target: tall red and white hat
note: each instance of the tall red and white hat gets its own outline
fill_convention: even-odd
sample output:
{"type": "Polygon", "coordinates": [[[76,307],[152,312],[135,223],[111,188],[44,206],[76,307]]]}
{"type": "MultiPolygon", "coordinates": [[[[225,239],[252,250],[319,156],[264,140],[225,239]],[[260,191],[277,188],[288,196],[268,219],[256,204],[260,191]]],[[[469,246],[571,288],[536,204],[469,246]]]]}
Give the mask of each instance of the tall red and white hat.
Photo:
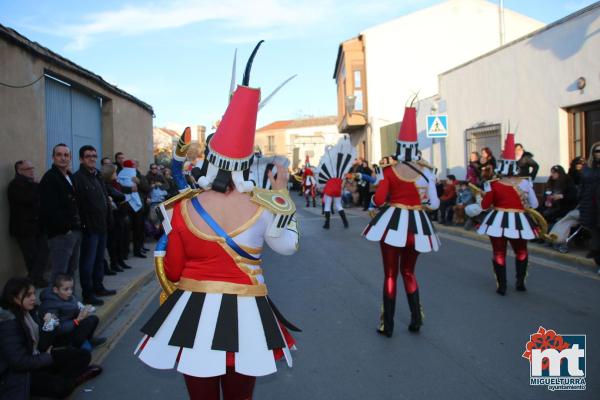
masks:
{"type": "Polygon", "coordinates": [[[503,150],[500,159],[497,161],[496,172],[502,175],[511,176],[518,175],[519,169],[516,161],[515,150],[515,133],[508,132],[506,136],[503,150]]]}
{"type": "Polygon", "coordinates": [[[220,191],[225,191],[230,182],[233,182],[237,190],[241,192],[247,192],[252,190],[254,186],[252,182],[244,179],[243,172],[249,169],[254,157],[254,141],[257,117],[261,94],[260,89],[249,87],[250,70],[257,51],[263,41],[260,41],[254,49],[247,63],[242,85],[238,85],[231,95],[229,104],[215,132],[207,143],[206,154],[206,159],[209,163],[206,174],[198,179],[198,184],[205,189],[211,188],[220,191]]]}
{"type": "Polygon", "coordinates": [[[398,161],[416,161],[420,159],[418,148],[417,129],[417,123],[416,118],[417,112],[416,108],[412,107],[405,107],[404,116],[401,125],[397,140],[396,155],[398,161]]]}

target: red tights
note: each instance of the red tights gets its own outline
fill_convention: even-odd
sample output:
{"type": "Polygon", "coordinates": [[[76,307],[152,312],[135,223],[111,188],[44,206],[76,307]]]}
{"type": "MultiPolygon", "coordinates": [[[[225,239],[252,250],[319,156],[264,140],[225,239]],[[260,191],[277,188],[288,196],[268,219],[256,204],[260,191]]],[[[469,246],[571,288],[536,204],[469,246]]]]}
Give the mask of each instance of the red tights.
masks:
{"type": "Polygon", "coordinates": [[[490,237],[491,242],[493,251],[493,261],[498,264],[504,266],[506,265],[507,242],[509,242],[515,254],[515,258],[519,261],[523,261],[528,258],[527,245],[527,241],[523,239],[508,239],[504,237],[490,237]]]}
{"type": "Polygon", "coordinates": [[[188,391],[191,400],[220,400],[220,394],[221,388],[223,393],[223,400],[251,400],[256,378],[257,377],[243,375],[235,372],[233,368],[228,368],[225,375],[206,378],[202,378],[184,375],[185,381],[188,391]]]}
{"type": "Polygon", "coordinates": [[[381,241],[380,244],[383,262],[385,278],[384,283],[384,295],[392,300],[396,296],[397,277],[400,269],[406,293],[414,293],[418,287],[415,275],[415,267],[417,258],[419,254],[415,249],[414,244],[414,235],[409,233],[405,247],[401,248],[389,245],[381,241]]]}

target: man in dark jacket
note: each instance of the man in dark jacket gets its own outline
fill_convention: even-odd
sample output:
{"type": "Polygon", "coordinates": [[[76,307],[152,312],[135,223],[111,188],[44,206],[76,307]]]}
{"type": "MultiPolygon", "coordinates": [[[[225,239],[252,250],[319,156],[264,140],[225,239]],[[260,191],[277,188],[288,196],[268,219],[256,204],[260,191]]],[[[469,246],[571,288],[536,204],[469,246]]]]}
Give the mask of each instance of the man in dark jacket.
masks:
{"type": "Polygon", "coordinates": [[[518,143],[515,146],[515,155],[517,163],[519,170],[519,176],[530,176],[532,181],[536,178],[539,169],[539,165],[533,158],[533,154],[524,150],[522,144],[518,143]]]}
{"type": "Polygon", "coordinates": [[[40,207],[40,218],[42,228],[47,235],[50,258],[52,266],[52,275],[50,280],[53,281],[56,275],[60,273],[72,275],[79,263],[81,236],[81,224],[78,206],[76,189],[73,177],[69,170],[71,159],[71,153],[69,148],[66,144],[60,143],[53,148],[53,165],[43,176],[39,184],[41,206],[40,207]]]}
{"type": "Polygon", "coordinates": [[[82,225],[82,233],[81,254],[79,268],[83,299],[84,303],[95,305],[102,305],[103,301],[95,296],[105,296],[114,295],[116,291],[106,289],[103,284],[104,274],[104,253],[107,241],[107,226],[109,207],[109,202],[104,185],[96,168],[97,152],[93,146],[85,145],[79,149],[80,169],[73,175],[78,191],[78,203],[80,210],[82,225]]]}
{"type": "Polygon", "coordinates": [[[39,226],[40,203],[39,186],[34,177],[34,168],[30,161],[20,160],[15,163],[15,177],[8,185],[8,197],[10,209],[10,218],[9,229],[10,233],[16,240],[22,252],[29,277],[37,288],[45,287],[49,283],[42,277],[48,263],[48,254],[47,241],[39,226]]]}

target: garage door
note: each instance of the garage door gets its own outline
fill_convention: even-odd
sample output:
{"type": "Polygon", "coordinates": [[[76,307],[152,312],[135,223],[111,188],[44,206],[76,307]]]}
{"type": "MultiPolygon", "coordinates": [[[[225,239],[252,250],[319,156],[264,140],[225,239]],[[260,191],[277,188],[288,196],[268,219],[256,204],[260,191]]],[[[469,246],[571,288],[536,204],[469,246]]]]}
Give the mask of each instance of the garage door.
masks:
{"type": "MultiPolygon", "coordinates": [[[[78,148],[88,144],[94,146],[100,156],[102,152],[102,134],[101,99],[83,92],[62,81],[46,76],[45,81],[46,128],[47,156],[47,166],[50,167],[52,163],[52,148],[59,143],[66,143],[72,150],[72,171],[75,172],[79,167],[78,148]]],[[[100,157],[97,162],[99,167],[100,157]]]]}

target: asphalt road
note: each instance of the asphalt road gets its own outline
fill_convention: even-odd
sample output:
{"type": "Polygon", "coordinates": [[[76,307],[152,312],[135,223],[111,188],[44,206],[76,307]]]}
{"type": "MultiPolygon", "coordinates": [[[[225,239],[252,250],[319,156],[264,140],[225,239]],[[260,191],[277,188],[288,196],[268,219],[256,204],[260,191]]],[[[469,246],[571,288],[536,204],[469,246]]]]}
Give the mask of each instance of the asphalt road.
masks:
{"type": "MultiPolygon", "coordinates": [[[[506,298],[496,295],[488,244],[442,235],[442,248],[439,252],[422,255],[417,263],[417,275],[426,319],[420,333],[416,335],[406,331],[409,315],[406,299],[400,290],[396,310],[396,333],[389,339],[377,335],[383,273],[377,244],[360,238],[360,232],[368,219],[361,211],[349,210],[351,229],[344,230],[338,216],[333,217],[331,231],[323,231],[320,210],[300,208],[299,215],[302,236],[300,250],[296,256],[284,257],[268,252],[265,257],[264,269],[271,297],[285,316],[304,330],[296,336],[298,343],[292,370],[280,362],[278,374],[258,379],[254,399],[442,399],[600,399],[600,278],[592,272],[532,256],[527,293],[514,292],[514,263],[509,259],[509,290],[506,298]],[[521,357],[526,343],[540,325],[563,334],[587,334],[586,372],[587,390],[579,392],[550,392],[544,387],[529,386],[529,362],[521,357]]],[[[105,373],[82,389],[75,399],[187,399],[182,376],[174,372],[152,370],[135,358],[132,353],[141,337],[139,329],[158,305],[155,299],[123,335],[104,361],[105,373]]]]}

